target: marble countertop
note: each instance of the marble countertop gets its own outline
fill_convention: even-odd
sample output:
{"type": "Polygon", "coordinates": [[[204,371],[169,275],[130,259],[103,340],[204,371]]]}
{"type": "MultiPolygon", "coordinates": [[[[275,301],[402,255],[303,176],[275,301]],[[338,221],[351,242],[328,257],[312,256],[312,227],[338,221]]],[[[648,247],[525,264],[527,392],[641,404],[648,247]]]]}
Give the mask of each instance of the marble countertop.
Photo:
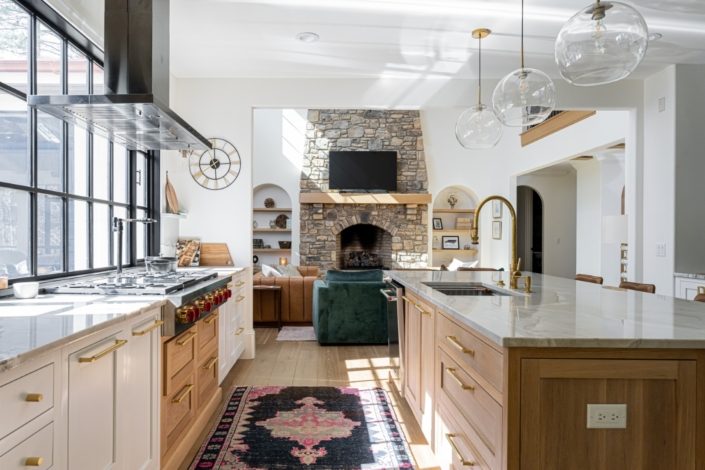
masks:
{"type": "Polygon", "coordinates": [[[696,279],[700,279],[705,280],[705,273],[674,273],[674,277],[679,277],[696,279]]]}
{"type": "Polygon", "coordinates": [[[517,291],[515,296],[448,296],[425,286],[423,282],[479,282],[491,288],[495,287],[491,272],[404,271],[388,271],[391,278],[449,314],[457,321],[479,332],[502,347],[686,348],[693,349],[705,348],[705,303],[692,302],[665,296],[635,292],[562,278],[531,273],[533,294],[527,294],[517,291]]]}
{"type": "Polygon", "coordinates": [[[32,299],[15,299],[11,297],[0,300],[0,372],[17,366],[27,360],[80,339],[92,333],[117,324],[139,315],[150,309],[160,307],[168,302],[177,305],[181,297],[205,286],[241,272],[247,268],[222,267],[208,268],[203,269],[216,271],[220,277],[165,296],[137,295],[46,294],[32,299]]]}

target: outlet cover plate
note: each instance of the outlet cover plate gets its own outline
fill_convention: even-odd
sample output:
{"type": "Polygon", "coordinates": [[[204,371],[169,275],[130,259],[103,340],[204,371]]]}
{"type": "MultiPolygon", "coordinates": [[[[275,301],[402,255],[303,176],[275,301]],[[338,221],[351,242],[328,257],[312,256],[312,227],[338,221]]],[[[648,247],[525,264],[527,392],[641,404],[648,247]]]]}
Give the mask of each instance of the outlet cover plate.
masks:
{"type": "Polygon", "coordinates": [[[587,404],[587,429],[626,429],[627,425],[627,404],[587,404]]]}

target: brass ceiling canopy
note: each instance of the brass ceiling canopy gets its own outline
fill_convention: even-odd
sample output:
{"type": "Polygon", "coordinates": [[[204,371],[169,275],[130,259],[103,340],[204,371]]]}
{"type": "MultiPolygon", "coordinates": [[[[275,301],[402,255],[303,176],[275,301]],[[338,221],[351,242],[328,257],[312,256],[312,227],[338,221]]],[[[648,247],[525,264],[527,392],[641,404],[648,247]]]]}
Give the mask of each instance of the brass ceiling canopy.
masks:
{"type": "Polygon", "coordinates": [[[491,34],[491,30],[487,28],[479,28],[472,31],[472,37],[475,39],[483,39],[490,35],[491,34]]]}

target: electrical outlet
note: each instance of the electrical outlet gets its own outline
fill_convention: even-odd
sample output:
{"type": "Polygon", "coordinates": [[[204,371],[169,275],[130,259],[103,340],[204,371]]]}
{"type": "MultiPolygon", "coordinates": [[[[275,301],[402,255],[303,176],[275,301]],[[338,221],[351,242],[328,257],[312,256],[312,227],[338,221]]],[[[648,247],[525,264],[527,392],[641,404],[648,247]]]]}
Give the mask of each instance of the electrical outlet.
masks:
{"type": "Polygon", "coordinates": [[[587,404],[587,428],[592,429],[626,429],[627,425],[627,404],[587,404]]]}
{"type": "Polygon", "coordinates": [[[657,243],[656,246],[656,256],[659,257],[666,257],[666,243],[657,243]]]}
{"type": "Polygon", "coordinates": [[[658,111],[660,112],[664,112],[666,108],[666,98],[664,97],[662,97],[658,99],[658,111]]]}

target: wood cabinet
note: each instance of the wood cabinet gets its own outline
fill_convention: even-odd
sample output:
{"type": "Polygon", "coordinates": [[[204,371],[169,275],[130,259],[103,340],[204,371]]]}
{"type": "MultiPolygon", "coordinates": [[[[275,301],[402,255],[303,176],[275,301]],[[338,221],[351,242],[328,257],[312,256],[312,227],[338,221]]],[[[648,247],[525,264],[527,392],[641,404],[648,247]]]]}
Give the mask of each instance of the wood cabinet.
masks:
{"type": "Polygon", "coordinates": [[[421,427],[424,434],[428,440],[432,441],[433,427],[435,379],[434,375],[435,351],[434,330],[435,310],[425,302],[416,296],[407,293],[404,298],[405,305],[404,309],[405,315],[404,374],[405,378],[404,395],[421,427]]]}
{"type": "Polygon", "coordinates": [[[521,468],[528,470],[581,470],[587,468],[610,470],[653,468],[684,469],[703,468],[696,466],[696,446],[702,446],[696,440],[696,361],[688,360],[576,359],[527,359],[521,360],[521,468]],[[627,404],[627,425],[625,429],[589,429],[586,425],[587,417],[586,412],[587,404],[627,404]]]}

